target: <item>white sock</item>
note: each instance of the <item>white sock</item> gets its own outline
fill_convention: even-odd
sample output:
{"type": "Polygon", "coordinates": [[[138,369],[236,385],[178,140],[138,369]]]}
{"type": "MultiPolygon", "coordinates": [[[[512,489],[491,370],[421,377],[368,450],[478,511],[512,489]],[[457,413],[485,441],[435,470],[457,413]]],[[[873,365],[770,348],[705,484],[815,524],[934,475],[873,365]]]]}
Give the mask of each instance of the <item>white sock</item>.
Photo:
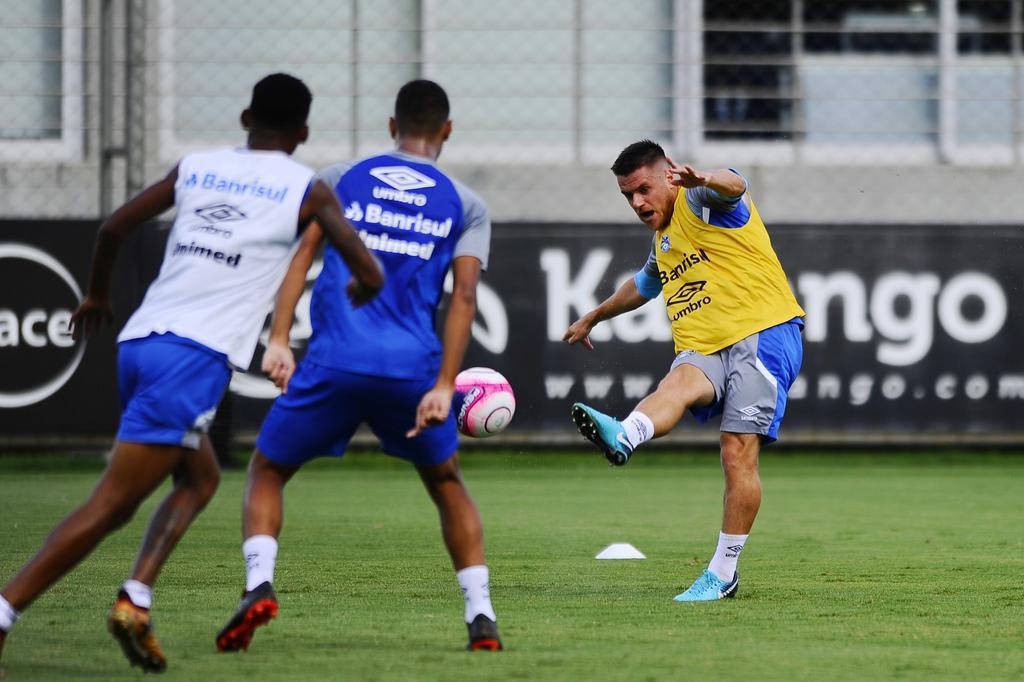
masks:
{"type": "Polygon", "coordinates": [[[708,566],[709,570],[722,580],[731,581],[735,574],[739,556],[749,535],[737,535],[727,534],[723,532],[720,536],[716,552],[708,566]]]}
{"type": "Polygon", "coordinates": [[[634,411],[621,422],[625,430],[627,440],[633,449],[654,437],[654,427],[653,423],[649,417],[641,412],[634,411]]]}
{"type": "Polygon", "coordinates": [[[0,596],[0,631],[9,632],[15,622],[19,619],[21,614],[11,606],[11,604],[2,596],[0,596]]]}
{"type": "Polygon", "coordinates": [[[137,607],[144,609],[150,609],[152,604],[152,588],[139,581],[132,579],[128,579],[124,584],[122,588],[128,596],[131,602],[137,607]]]}
{"type": "Polygon", "coordinates": [[[255,535],[246,539],[243,544],[242,549],[246,564],[247,574],[246,591],[250,591],[264,582],[273,582],[274,571],[278,546],[277,538],[267,535],[255,535]]]}
{"type": "Polygon", "coordinates": [[[490,619],[496,622],[496,616],[490,600],[489,589],[489,572],[486,565],[478,565],[465,568],[457,571],[456,576],[465,600],[465,621],[470,624],[476,616],[482,613],[490,619]]]}

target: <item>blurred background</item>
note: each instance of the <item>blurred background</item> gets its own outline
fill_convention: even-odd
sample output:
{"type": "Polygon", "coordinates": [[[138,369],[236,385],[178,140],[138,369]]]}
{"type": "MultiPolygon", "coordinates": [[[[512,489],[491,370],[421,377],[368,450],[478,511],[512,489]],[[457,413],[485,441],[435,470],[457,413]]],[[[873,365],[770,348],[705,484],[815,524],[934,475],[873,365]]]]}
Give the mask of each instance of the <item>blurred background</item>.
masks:
{"type": "MultiPolygon", "coordinates": [[[[332,0],[219,0],[0,0],[0,432],[0,446],[109,439],[117,420],[113,333],[76,345],[60,329],[86,282],[91,245],[98,221],[192,150],[244,142],[237,118],[258,78],[282,70],[304,79],[314,92],[310,139],[296,157],[314,167],[391,148],[386,128],[396,90],[408,79],[430,77],[448,89],[455,128],[440,165],[475,189],[488,203],[495,226],[491,268],[485,276],[469,363],[495,367],[510,377],[520,399],[519,413],[502,442],[576,442],[567,408],[579,398],[622,412],[653,387],[673,359],[663,305],[657,302],[596,330],[594,355],[559,343],[564,328],[644,263],[650,238],[619,194],[608,167],[622,147],[645,136],[660,141],[676,160],[710,168],[731,166],[743,172],[807,316],[805,370],[794,388],[783,440],[796,444],[932,443],[1020,445],[1024,373],[1019,357],[1024,167],[1023,0],[332,0]]],[[[164,232],[156,225],[127,245],[119,273],[118,319],[122,324],[159,266],[164,232]]],[[[236,375],[222,418],[236,443],[251,437],[274,391],[253,371],[236,375]]],[[[715,442],[717,432],[688,425],[669,442],[715,442]]],[[[294,335],[300,353],[309,326],[301,311],[294,335]]]]}

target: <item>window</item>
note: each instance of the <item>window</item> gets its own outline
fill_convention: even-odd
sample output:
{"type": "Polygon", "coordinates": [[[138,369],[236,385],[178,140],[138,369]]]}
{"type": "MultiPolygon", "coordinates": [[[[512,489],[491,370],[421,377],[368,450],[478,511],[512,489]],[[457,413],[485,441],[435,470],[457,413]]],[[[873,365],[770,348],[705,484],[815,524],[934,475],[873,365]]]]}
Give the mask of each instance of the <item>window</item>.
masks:
{"type": "Polygon", "coordinates": [[[0,0],[0,158],[16,160],[66,160],[80,156],[82,144],[82,24],[80,3],[72,1],[42,0],[23,2],[16,0],[0,0]]]}
{"type": "Polygon", "coordinates": [[[215,4],[199,0],[163,0],[160,6],[161,153],[168,162],[187,151],[216,144],[233,144],[241,140],[237,114],[248,104],[253,84],[270,72],[284,71],[302,79],[315,94],[310,116],[311,140],[318,152],[333,160],[388,146],[389,142],[386,123],[397,87],[418,75],[419,21],[417,0],[340,0],[326,4],[317,0],[223,0],[215,4]]]}
{"type": "Polygon", "coordinates": [[[1007,161],[1019,154],[1024,78],[1021,73],[1021,0],[766,0],[758,3],[724,0],[703,3],[704,73],[703,88],[704,143],[764,141],[782,149],[786,143],[804,158],[886,160],[966,160],[969,155],[982,162],[1007,161]],[[952,33],[943,33],[943,26],[954,26],[952,33]]]}

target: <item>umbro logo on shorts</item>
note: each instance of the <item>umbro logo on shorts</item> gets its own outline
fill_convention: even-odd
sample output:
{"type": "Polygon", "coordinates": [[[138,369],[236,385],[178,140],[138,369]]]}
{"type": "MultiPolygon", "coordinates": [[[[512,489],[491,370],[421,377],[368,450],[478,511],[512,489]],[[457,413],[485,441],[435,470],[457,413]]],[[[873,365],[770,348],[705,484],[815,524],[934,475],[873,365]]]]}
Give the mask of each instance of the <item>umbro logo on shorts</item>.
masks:
{"type": "Polygon", "coordinates": [[[395,189],[402,190],[410,190],[427,188],[436,186],[435,180],[407,166],[386,166],[372,169],[369,174],[395,189]]]}
{"type": "Polygon", "coordinates": [[[743,408],[739,411],[747,416],[754,416],[760,413],[761,411],[759,408],[753,405],[748,406],[743,408]]]}

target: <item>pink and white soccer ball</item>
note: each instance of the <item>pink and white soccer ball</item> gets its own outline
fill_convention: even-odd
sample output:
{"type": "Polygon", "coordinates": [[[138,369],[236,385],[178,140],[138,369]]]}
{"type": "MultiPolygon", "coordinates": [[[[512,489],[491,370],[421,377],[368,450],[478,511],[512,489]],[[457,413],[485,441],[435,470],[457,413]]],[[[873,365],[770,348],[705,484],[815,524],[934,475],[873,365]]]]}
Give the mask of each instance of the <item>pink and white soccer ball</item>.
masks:
{"type": "Polygon", "coordinates": [[[502,432],[509,424],[515,412],[516,402],[512,387],[504,376],[493,369],[481,367],[473,367],[460,372],[456,378],[455,384],[457,394],[463,396],[456,415],[458,430],[465,435],[478,438],[487,438],[502,432]]]}

